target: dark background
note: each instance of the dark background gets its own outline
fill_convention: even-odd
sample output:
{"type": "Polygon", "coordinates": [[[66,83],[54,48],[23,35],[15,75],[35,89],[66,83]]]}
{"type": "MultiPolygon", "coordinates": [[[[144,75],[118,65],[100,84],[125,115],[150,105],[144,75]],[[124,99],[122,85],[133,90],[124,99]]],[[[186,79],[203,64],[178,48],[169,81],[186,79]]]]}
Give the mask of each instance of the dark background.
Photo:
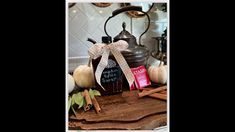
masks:
{"type": "MultiPolygon", "coordinates": [[[[60,1],[36,2],[21,2],[2,3],[7,10],[2,8],[2,20],[3,24],[2,33],[2,71],[4,78],[2,85],[6,91],[2,92],[2,114],[7,115],[3,125],[9,130],[18,130],[61,131],[65,131],[65,31],[65,1],[60,1]],[[8,57],[9,53],[16,58],[13,62],[12,57],[8,57]]],[[[227,90],[233,90],[233,85],[229,86],[229,82],[233,82],[233,75],[232,70],[235,68],[232,66],[233,48],[233,33],[228,33],[233,31],[232,13],[234,8],[229,6],[230,4],[223,2],[216,2],[210,3],[194,1],[175,1],[171,0],[170,3],[170,102],[170,128],[171,132],[178,131],[202,131],[202,128],[211,132],[213,128],[217,130],[226,131],[231,123],[227,118],[233,119],[233,108],[231,107],[233,98],[233,93],[227,90]]]]}

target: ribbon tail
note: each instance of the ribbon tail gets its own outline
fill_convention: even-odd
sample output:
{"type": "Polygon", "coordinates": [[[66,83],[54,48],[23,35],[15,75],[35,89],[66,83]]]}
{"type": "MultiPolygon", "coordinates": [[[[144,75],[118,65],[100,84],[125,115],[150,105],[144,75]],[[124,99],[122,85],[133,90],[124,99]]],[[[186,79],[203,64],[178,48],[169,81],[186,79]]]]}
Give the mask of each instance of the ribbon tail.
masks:
{"type": "Polygon", "coordinates": [[[106,90],[105,89],[101,84],[101,79],[100,81],[102,73],[106,66],[107,66],[108,62],[109,52],[111,52],[107,49],[104,49],[104,51],[100,61],[97,67],[95,74],[96,79],[98,84],[102,87],[105,92],[106,90]]]}
{"type": "Polygon", "coordinates": [[[129,84],[129,86],[130,88],[133,83],[134,81],[134,76],[130,68],[125,59],[119,51],[115,49],[112,49],[111,51],[119,65],[123,72],[129,84]]]}

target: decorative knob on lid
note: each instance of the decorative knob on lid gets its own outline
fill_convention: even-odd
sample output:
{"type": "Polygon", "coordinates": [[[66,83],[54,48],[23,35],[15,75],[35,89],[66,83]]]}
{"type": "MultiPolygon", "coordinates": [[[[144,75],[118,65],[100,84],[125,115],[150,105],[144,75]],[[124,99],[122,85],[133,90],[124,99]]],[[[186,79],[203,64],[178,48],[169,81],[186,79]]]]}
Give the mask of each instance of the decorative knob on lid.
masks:
{"type": "Polygon", "coordinates": [[[124,21],[122,24],[123,31],[127,31],[125,30],[126,26],[126,23],[124,21]]]}
{"type": "MultiPolygon", "coordinates": [[[[126,40],[130,45],[129,40],[130,39],[135,39],[135,37],[126,30],[126,23],[124,22],[123,21],[122,26],[123,30],[116,36],[114,38],[114,42],[118,41],[119,40],[126,40]]],[[[136,45],[137,45],[137,44],[135,41],[136,45]]]]}

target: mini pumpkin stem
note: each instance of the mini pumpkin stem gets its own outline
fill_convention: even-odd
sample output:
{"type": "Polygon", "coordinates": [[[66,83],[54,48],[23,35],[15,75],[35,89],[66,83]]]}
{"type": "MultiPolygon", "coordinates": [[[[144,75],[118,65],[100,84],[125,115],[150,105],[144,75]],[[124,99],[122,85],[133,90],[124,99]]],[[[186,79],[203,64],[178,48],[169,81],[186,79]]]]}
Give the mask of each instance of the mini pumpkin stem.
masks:
{"type": "Polygon", "coordinates": [[[162,54],[159,65],[158,66],[158,67],[162,65],[161,64],[163,63],[163,60],[164,56],[162,54]]]}

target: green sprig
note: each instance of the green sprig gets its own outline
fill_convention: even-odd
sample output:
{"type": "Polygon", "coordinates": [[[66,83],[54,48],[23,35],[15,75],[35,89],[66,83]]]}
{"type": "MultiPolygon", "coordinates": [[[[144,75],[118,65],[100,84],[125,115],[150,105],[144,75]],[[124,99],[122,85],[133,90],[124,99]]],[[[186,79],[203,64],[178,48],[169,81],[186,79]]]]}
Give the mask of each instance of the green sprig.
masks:
{"type": "MultiPolygon", "coordinates": [[[[85,103],[85,99],[82,95],[82,92],[77,92],[79,93],[74,93],[73,95],[69,96],[68,101],[68,110],[69,112],[71,108],[74,114],[75,116],[76,114],[76,113],[73,107],[75,103],[76,104],[79,105],[78,109],[80,109],[85,103]]],[[[89,92],[90,97],[93,99],[95,95],[96,96],[101,96],[100,92],[99,91],[90,89],[89,92]]]]}

